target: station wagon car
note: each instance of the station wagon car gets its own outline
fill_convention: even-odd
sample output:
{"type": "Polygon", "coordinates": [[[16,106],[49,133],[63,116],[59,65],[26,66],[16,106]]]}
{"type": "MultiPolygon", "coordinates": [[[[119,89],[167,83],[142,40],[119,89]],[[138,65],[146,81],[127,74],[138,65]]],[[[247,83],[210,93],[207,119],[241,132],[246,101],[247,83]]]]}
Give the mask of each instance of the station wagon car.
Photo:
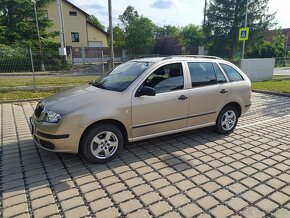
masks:
{"type": "Polygon", "coordinates": [[[204,127],[214,126],[219,134],[230,134],[236,127],[239,117],[247,111],[251,104],[251,82],[239,68],[229,62],[217,57],[203,56],[168,56],[170,57],[146,58],[135,59],[122,64],[89,84],[62,92],[47,98],[39,102],[31,119],[31,129],[34,141],[39,146],[50,151],[76,153],[81,153],[89,162],[102,163],[111,160],[119,153],[123,146],[127,143],[204,127]]]}

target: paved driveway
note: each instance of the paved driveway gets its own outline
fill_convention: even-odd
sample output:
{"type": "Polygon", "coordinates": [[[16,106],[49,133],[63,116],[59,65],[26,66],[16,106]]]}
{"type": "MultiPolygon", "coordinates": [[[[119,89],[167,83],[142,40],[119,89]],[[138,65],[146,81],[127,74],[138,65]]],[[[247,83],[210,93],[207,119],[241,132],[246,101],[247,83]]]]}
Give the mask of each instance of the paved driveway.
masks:
{"type": "Polygon", "coordinates": [[[144,141],[132,144],[114,161],[104,165],[94,165],[87,163],[77,155],[59,154],[48,152],[36,147],[32,142],[28,126],[28,118],[32,113],[36,103],[4,104],[0,105],[1,149],[1,176],[1,211],[0,217],[10,217],[19,215],[25,217],[42,217],[46,216],[77,217],[87,216],[106,217],[191,217],[195,216],[204,217],[225,217],[235,215],[243,217],[260,217],[264,216],[285,217],[290,218],[290,98],[258,94],[253,94],[253,105],[249,113],[241,119],[238,128],[229,136],[219,136],[209,128],[144,141]]]}

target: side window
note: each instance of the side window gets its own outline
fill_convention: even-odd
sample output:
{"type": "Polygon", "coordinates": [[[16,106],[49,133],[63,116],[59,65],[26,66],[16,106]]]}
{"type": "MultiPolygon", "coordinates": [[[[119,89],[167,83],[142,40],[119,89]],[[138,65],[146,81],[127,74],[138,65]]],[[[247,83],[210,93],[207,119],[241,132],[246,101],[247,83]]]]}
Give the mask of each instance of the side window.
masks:
{"type": "Polygon", "coordinates": [[[156,91],[156,93],[161,93],[168,92],[176,90],[179,90],[184,88],[184,80],[183,75],[182,64],[180,63],[176,63],[172,64],[164,65],[156,70],[147,78],[143,84],[144,86],[148,86],[154,88],[156,91]]]}
{"type": "Polygon", "coordinates": [[[223,73],[217,64],[214,63],[214,68],[216,75],[217,79],[217,83],[226,83],[227,81],[223,73]]]}
{"type": "Polygon", "coordinates": [[[188,67],[189,67],[192,84],[192,87],[206,86],[207,85],[217,84],[217,79],[215,73],[214,68],[212,63],[188,63],[188,67]]]}
{"type": "Polygon", "coordinates": [[[242,76],[241,76],[239,72],[232,67],[228,65],[224,64],[220,64],[223,69],[226,73],[230,81],[240,81],[244,80],[242,76]]]}

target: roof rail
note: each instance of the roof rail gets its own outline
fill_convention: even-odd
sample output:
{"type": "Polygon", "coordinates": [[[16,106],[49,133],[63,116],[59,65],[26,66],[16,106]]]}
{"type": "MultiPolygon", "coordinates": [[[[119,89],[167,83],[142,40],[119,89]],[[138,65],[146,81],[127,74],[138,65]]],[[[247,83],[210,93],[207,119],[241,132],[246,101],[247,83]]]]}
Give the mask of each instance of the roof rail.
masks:
{"type": "Polygon", "coordinates": [[[216,59],[223,60],[222,58],[215,56],[199,55],[173,55],[169,56],[163,59],[163,60],[170,59],[176,57],[181,57],[196,58],[201,58],[216,59]]]}

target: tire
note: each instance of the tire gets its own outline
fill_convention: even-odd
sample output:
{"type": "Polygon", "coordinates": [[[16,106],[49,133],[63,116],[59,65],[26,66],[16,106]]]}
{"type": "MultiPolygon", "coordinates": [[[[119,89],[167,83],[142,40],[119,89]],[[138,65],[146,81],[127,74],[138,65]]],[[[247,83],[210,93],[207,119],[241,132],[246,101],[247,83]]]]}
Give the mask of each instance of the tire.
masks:
{"type": "Polygon", "coordinates": [[[122,149],[124,145],[124,137],[120,129],[113,125],[107,124],[97,125],[92,128],[86,132],[82,140],[81,145],[81,152],[85,159],[90,162],[95,163],[105,163],[115,158],[119,153],[122,149]]]}
{"type": "Polygon", "coordinates": [[[215,127],[216,131],[220,134],[224,134],[225,135],[229,134],[233,132],[238,122],[238,112],[235,106],[225,106],[221,111],[218,116],[215,127]]]}

